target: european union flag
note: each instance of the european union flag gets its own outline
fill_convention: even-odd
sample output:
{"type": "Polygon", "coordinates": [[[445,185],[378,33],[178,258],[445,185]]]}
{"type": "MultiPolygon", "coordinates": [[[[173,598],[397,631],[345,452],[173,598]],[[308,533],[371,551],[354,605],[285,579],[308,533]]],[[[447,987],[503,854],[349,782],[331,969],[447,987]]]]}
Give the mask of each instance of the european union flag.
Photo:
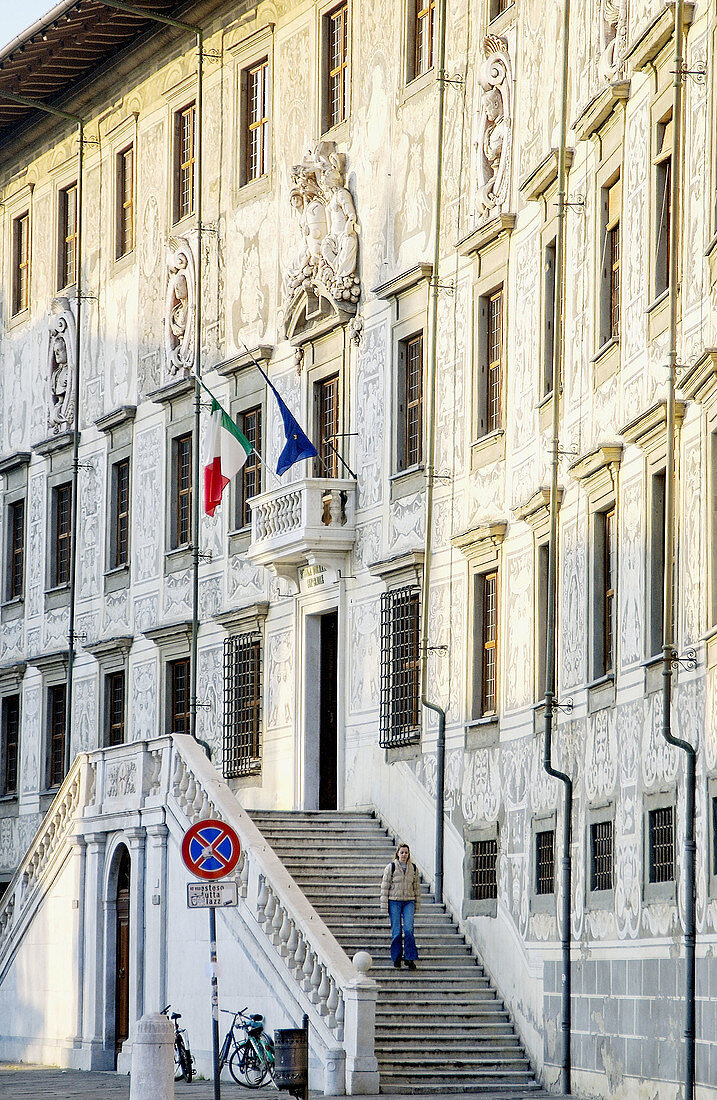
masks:
{"type": "Polygon", "coordinates": [[[288,470],[293,464],[302,459],[316,457],[318,453],[316,448],[306,435],[272,384],[269,383],[276,397],[282,417],[286,439],[286,443],[279,457],[277,465],[277,474],[280,476],[288,470]]]}

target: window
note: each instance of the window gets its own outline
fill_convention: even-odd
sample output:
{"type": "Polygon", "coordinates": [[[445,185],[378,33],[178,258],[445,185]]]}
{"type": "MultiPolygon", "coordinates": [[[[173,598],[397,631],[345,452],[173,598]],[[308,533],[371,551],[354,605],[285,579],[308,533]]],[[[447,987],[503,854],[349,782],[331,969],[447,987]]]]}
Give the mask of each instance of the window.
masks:
{"type": "Polygon", "coordinates": [[[435,13],[435,0],[409,0],[410,5],[409,52],[408,81],[412,80],[430,70],[433,66],[433,52],[435,13]]]}
{"type": "Polygon", "coordinates": [[[192,519],[192,434],[188,433],[176,438],[173,442],[173,525],[171,547],[176,548],[186,546],[190,543],[192,519]]]}
{"type": "Polygon", "coordinates": [[[495,714],[497,710],[497,570],[484,574],[475,574],[474,581],[474,690],[473,718],[484,717],[495,714]]]}
{"type": "Polygon", "coordinates": [[[613,823],[612,819],[607,819],[590,823],[590,852],[589,885],[590,891],[609,891],[613,889],[613,823]]]}
{"type": "Polygon", "coordinates": [[[72,487],[71,482],[57,486],[52,492],[52,530],[54,542],[51,565],[50,587],[57,587],[69,584],[71,563],[71,507],[72,487]]]}
{"type": "Polygon", "coordinates": [[[481,347],[478,403],[479,407],[479,435],[490,434],[502,427],[503,320],[503,288],[501,287],[491,293],[481,297],[479,322],[481,347]]]}
{"type": "Polygon", "coordinates": [[[419,333],[399,343],[398,432],[399,449],[398,462],[399,472],[420,464],[423,457],[422,445],[423,441],[423,334],[419,333]]]}
{"type": "Polygon", "coordinates": [[[655,158],[655,180],[656,192],[655,196],[656,224],[655,253],[655,296],[658,296],[668,289],[670,278],[670,233],[672,212],[671,207],[672,141],[673,128],[671,112],[657,127],[657,150],[655,158]]]}
{"type": "Polygon", "coordinates": [[[190,662],[188,658],[182,658],[168,663],[167,669],[168,683],[168,691],[169,733],[189,733],[190,729],[190,662]]]}
{"type": "Polygon", "coordinates": [[[554,851],[555,833],[554,829],[544,829],[535,833],[535,893],[539,895],[549,895],[554,894],[554,851]]]}
{"type": "Polygon", "coordinates": [[[621,182],[619,178],[609,186],[602,188],[602,257],[600,319],[600,339],[602,344],[619,337],[620,327],[620,248],[621,182]]]}
{"type": "Polygon", "coordinates": [[[30,298],[30,223],[29,212],[25,212],[13,220],[13,236],[12,240],[13,260],[12,313],[15,315],[29,308],[30,298]]]}
{"type": "Polygon", "coordinates": [[[105,744],[111,746],[124,743],[125,739],[125,674],[123,669],[106,674],[105,679],[105,744]]]}
{"type": "Polygon", "coordinates": [[[175,113],[174,140],[174,223],[194,213],[195,203],[195,104],[193,103],[175,113]]]}
{"type": "Polygon", "coordinates": [[[267,174],[269,161],[269,108],[270,96],[268,59],[265,58],[243,72],[244,160],[242,175],[242,183],[247,183],[267,174]]]}
{"type": "Polygon", "coordinates": [[[59,228],[58,253],[58,275],[57,279],[58,291],[75,284],[76,278],[77,213],[77,184],[73,184],[59,191],[59,209],[58,224],[59,228]]]}
{"type": "Polygon", "coordinates": [[[112,469],[111,496],[112,514],[112,531],[110,561],[110,568],[114,569],[129,565],[130,496],[130,462],[129,457],[113,464],[112,469]]]}
{"type": "Polygon", "coordinates": [[[120,258],[133,250],[134,241],[134,149],[131,145],[116,155],[116,258],[120,258]]]}
{"type": "MultiPolygon", "coordinates": [[[[238,529],[251,525],[251,510],[248,505],[249,499],[261,492],[261,467],[256,449],[252,450],[240,472],[237,482],[236,520],[238,529]]],[[[237,420],[238,427],[252,446],[261,448],[262,408],[258,406],[239,413],[237,420]]]]}
{"type": "Polygon", "coordinates": [[[339,378],[337,374],[315,383],[315,399],[318,446],[318,456],[315,460],[315,476],[333,478],[338,477],[339,397],[339,378]]]}
{"type": "Polygon", "coordinates": [[[48,687],[48,787],[52,788],[60,785],[65,775],[66,698],[66,685],[62,683],[48,687]]]}
{"type": "Polygon", "coordinates": [[[651,545],[649,579],[649,629],[648,638],[649,648],[648,657],[660,655],[663,638],[665,543],[665,507],[666,475],[664,469],[651,476],[651,528],[650,533],[651,545]]]}
{"type": "Polygon", "coordinates": [[[552,240],[544,249],[544,314],[543,373],[542,396],[544,397],[551,393],[553,388],[554,365],[555,353],[554,338],[556,279],[556,241],[552,240]]]}
{"type": "Polygon", "coordinates": [[[549,543],[543,543],[537,546],[536,561],[536,650],[536,702],[544,702],[546,689],[547,633],[548,593],[549,543]]]}
{"type": "Polygon", "coordinates": [[[0,775],[0,795],[9,796],[17,793],[18,785],[19,735],[20,698],[18,694],[4,697],[2,703],[2,771],[0,775]]]}
{"type": "Polygon", "coordinates": [[[470,894],[471,900],[485,900],[497,898],[497,868],[498,846],[497,837],[484,840],[472,841],[471,846],[470,894]]]}
{"type": "Polygon", "coordinates": [[[667,805],[648,810],[648,881],[652,884],[673,882],[675,871],[674,822],[674,809],[673,805],[667,805]]]}
{"type": "Polygon", "coordinates": [[[616,549],[616,512],[614,507],[595,514],[595,650],[594,677],[605,676],[615,671],[615,592],[617,556],[616,549]]]}
{"type": "Polygon", "coordinates": [[[490,0],[489,20],[492,21],[509,8],[513,2],[513,0],[490,0]]]}
{"type": "Polygon", "coordinates": [[[342,3],[324,16],[326,64],[324,119],[324,130],[328,130],[345,120],[347,116],[348,92],[348,3],[342,3]]]}
{"type": "Polygon", "coordinates": [[[23,498],[8,505],[8,516],[7,537],[8,541],[7,556],[7,575],[6,598],[10,600],[22,597],[24,590],[25,532],[25,502],[23,498]]]}
{"type": "Polygon", "coordinates": [[[420,674],[419,635],[419,593],[417,587],[408,586],[387,591],[381,598],[381,712],[380,743],[383,748],[420,742],[419,680],[420,674]]]}
{"type": "Polygon", "coordinates": [[[228,637],[224,642],[225,698],[223,773],[225,777],[234,778],[259,772],[261,768],[261,638],[253,633],[228,637]]]}

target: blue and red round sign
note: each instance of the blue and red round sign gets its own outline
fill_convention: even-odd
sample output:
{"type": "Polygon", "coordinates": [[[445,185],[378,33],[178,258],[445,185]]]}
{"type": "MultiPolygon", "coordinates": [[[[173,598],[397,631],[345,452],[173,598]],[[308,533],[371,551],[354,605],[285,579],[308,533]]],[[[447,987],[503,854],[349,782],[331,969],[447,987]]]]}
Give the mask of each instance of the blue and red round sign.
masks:
{"type": "Polygon", "coordinates": [[[239,839],[235,831],[225,823],[214,819],[205,819],[191,826],[185,834],[182,844],[182,858],[188,870],[201,879],[212,880],[219,879],[231,873],[238,861],[241,849],[239,839]]]}

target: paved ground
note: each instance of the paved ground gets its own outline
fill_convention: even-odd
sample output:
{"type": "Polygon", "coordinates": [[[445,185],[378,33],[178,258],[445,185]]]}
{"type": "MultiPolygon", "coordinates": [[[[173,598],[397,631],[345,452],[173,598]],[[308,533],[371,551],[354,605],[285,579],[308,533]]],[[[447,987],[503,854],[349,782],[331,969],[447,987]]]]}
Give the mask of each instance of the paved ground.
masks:
{"type": "MultiPolygon", "coordinates": [[[[0,1067],[0,1100],[73,1100],[90,1097],[115,1100],[129,1100],[129,1077],[111,1073],[81,1072],[44,1067],[2,1063],[0,1067]]],[[[180,1081],[175,1084],[176,1100],[214,1100],[213,1084],[206,1081],[195,1081],[190,1085],[180,1081]]],[[[279,1100],[279,1096],[289,1098],[289,1093],[278,1094],[276,1089],[246,1090],[234,1084],[222,1082],[221,1090],[222,1100],[241,1096],[258,1100],[279,1100]]],[[[486,1093],[477,1094],[463,1093],[460,1100],[492,1100],[486,1093]]],[[[546,1094],[516,1093],[508,1097],[504,1093],[500,1100],[519,1100],[523,1097],[535,1097],[546,1094]]],[[[456,1096],[446,1097],[424,1095],[421,1100],[457,1100],[456,1096]]],[[[392,1100],[385,1094],[380,1097],[363,1097],[362,1100],[392,1100]]],[[[569,1100],[554,1095],[550,1100],[569,1100]]],[[[312,1093],[312,1098],[318,1099],[322,1094],[312,1093]]],[[[394,1100],[406,1100],[405,1095],[394,1100]]]]}

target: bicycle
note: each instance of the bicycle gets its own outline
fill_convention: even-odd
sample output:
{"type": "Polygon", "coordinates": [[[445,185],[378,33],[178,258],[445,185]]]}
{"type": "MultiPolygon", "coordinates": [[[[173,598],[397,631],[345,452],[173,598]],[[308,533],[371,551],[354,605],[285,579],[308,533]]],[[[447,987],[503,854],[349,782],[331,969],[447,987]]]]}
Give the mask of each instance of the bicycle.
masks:
{"type": "Polygon", "coordinates": [[[222,1011],[233,1016],[232,1022],[223,1042],[219,1057],[219,1070],[227,1063],[230,1073],[235,1082],[245,1087],[255,1089],[260,1087],[268,1077],[273,1078],[274,1058],[274,1042],[264,1029],[264,1017],[260,1014],[246,1015],[246,1008],[236,1012],[224,1009],[222,1011]],[[239,1031],[246,1032],[246,1038],[241,1042],[236,1036],[239,1031]]]}
{"type": "Polygon", "coordinates": [[[186,1029],[180,1029],[178,1024],[181,1014],[174,1012],[169,1014],[170,1007],[169,1003],[161,1012],[170,1018],[174,1025],[174,1060],[175,1064],[174,1081],[185,1079],[187,1083],[191,1083],[194,1071],[194,1059],[191,1053],[186,1029]]]}

